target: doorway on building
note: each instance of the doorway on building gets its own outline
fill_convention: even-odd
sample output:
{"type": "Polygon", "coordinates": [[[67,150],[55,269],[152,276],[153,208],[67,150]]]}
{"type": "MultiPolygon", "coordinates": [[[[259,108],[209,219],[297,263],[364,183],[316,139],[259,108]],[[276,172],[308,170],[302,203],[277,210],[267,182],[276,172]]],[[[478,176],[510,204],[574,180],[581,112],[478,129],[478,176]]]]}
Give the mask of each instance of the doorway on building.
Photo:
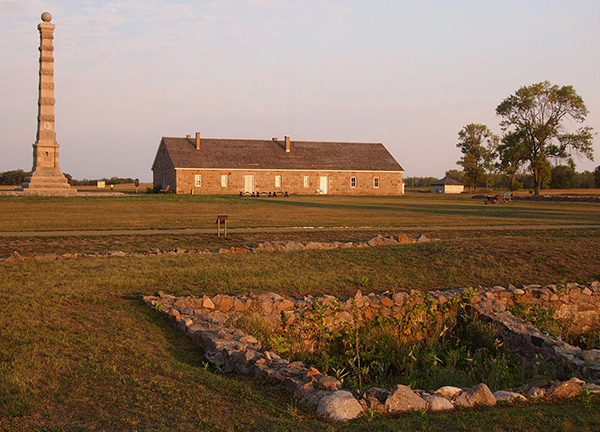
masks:
{"type": "Polygon", "coordinates": [[[325,176],[321,176],[319,180],[320,180],[320,184],[319,191],[320,194],[328,194],[329,192],[329,177],[325,176]]]}
{"type": "Polygon", "coordinates": [[[254,175],[246,175],[245,178],[244,189],[244,193],[251,193],[255,192],[255,180],[254,175]]]}

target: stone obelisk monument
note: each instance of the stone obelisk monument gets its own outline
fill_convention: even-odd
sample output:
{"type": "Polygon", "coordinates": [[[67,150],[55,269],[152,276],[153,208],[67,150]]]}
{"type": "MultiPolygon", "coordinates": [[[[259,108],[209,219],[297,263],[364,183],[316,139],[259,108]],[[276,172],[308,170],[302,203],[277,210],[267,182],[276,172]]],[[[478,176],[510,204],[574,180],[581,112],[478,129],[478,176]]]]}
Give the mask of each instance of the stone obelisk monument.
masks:
{"type": "Polygon", "coordinates": [[[40,56],[38,109],[36,141],[33,145],[33,167],[31,173],[26,177],[22,186],[25,193],[45,195],[68,195],[78,193],[75,189],[71,188],[66,178],[60,170],[59,159],[59,145],[56,140],[55,115],[54,52],[53,42],[55,25],[50,22],[52,18],[51,13],[45,12],[41,15],[42,22],[37,26],[40,33],[40,56]]]}

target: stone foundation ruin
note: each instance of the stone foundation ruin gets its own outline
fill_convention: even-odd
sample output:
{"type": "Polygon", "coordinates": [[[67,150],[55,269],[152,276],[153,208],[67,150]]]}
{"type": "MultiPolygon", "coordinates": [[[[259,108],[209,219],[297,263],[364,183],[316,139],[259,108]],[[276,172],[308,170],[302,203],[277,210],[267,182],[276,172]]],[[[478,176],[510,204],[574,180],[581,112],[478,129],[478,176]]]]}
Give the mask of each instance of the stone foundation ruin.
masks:
{"type": "Polygon", "coordinates": [[[159,292],[156,296],[142,296],[143,302],[165,314],[203,348],[207,359],[225,370],[248,374],[285,389],[300,401],[335,420],[349,420],[357,417],[366,410],[392,413],[420,410],[442,411],[479,405],[495,405],[498,401],[515,403],[543,397],[558,398],[579,396],[581,392],[600,392],[600,349],[583,350],[542,332],[530,323],[513,315],[509,309],[521,306],[535,307],[553,313],[554,317],[584,331],[597,324],[600,316],[600,282],[585,284],[511,286],[473,289],[469,288],[422,292],[418,291],[362,295],[360,291],[349,297],[337,297],[331,296],[291,298],[272,293],[237,296],[226,295],[177,297],[159,292]],[[335,304],[336,312],[325,318],[325,324],[332,330],[353,320],[402,314],[407,302],[429,301],[442,305],[457,298],[466,299],[472,308],[485,320],[491,321],[501,329],[505,342],[527,362],[542,356],[559,367],[565,380],[574,373],[586,377],[589,383],[574,377],[562,382],[538,382],[523,386],[513,391],[501,390],[494,393],[483,383],[468,389],[447,386],[436,390],[420,390],[398,385],[392,390],[374,388],[361,392],[352,392],[344,389],[340,381],[300,362],[291,362],[279,356],[254,337],[232,326],[238,318],[250,314],[257,314],[275,326],[301,320],[306,311],[318,304],[335,304]]]}

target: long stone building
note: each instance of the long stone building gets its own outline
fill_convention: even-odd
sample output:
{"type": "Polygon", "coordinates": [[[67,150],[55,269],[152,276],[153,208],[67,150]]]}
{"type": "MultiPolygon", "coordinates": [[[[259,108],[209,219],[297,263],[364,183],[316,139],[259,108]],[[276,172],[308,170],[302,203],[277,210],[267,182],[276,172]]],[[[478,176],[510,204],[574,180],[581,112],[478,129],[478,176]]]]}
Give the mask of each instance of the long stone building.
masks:
{"type": "Polygon", "coordinates": [[[400,195],[404,194],[403,169],[382,143],[355,143],[292,141],[288,135],[282,140],[275,138],[270,140],[222,139],[202,138],[198,132],[195,137],[162,137],[152,168],[154,186],[181,194],[224,194],[284,192],[300,195],[400,195]]]}

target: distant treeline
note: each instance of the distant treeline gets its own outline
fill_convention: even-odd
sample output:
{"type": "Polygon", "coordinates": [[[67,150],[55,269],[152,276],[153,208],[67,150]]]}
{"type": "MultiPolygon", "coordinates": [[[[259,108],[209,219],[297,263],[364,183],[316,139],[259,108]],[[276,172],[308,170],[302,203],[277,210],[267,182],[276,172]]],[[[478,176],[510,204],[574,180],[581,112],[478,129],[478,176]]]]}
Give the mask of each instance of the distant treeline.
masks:
{"type": "MultiPolygon", "coordinates": [[[[591,188],[600,188],[600,170],[578,172],[569,165],[558,165],[552,167],[549,177],[549,181],[543,185],[543,189],[568,189],[591,188]]],[[[477,185],[477,187],[511,189],[511,180],[507,175],[499,174],[488,174],[485,179],[477,185]]],[[[515,175],[512,186],[513,190],[528,189],[534,189],[533,175],[527,173],[515,175]]],[[[428,187],[434,182],[440,179],[433,177],[405,177],[405,183],[406,187],[428,187]]],[[[468,183],[464,177],[464,172],[459,170],[448,170],[444,175],[467,184],[468,183]]]]}
{"type": "MultiPolygon", "coordinates": [[[[85,179],[81,180],[73,179],[71,175],[65,172],[64,174],[68,181],[73,186],[95,186],[98,181],[104,181],[106,185],[119,184],[134,183],[134,179],[130,178],[124,178],[116,177],[96,179],[85,179]]],[[[4,172],[0,172],[0,185],[17,186],[21,185],[28,173],[20,169],[4,172]]]]}

